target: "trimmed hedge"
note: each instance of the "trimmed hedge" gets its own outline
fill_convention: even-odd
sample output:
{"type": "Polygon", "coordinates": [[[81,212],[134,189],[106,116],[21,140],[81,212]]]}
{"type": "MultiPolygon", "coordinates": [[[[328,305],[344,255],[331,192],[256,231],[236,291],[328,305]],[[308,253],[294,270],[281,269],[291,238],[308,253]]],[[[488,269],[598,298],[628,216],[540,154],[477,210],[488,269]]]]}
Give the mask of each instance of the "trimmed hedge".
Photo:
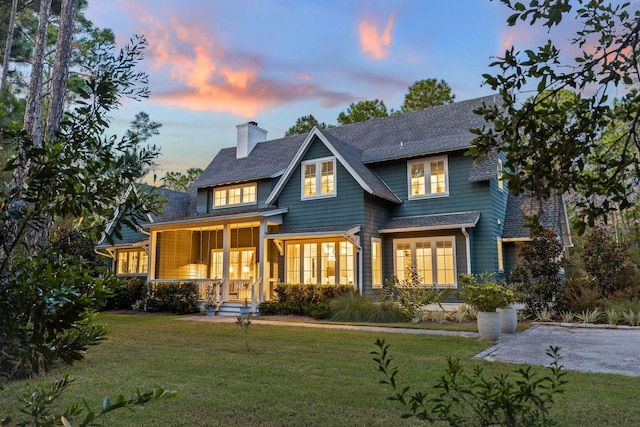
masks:
{"type": "Polygon", "coordinates": [[[104,309],[109,310],[130,310],[140,301],[144,301],[147,294],[147,288],[145,278],[140,278],[132,277],[130,278],[122,279],[115,288],[111,288],[115,295],[106,300],[104,309]]]}
{"type": "Polygon", "coordinates": [[[193,313],[199,311],[196,306],[198,299],[198,287],[196,283],[191,281],[187,282],[168,282],[149,285],[151,287],[146,306],[148,311],[155,312],[167,311],[172,313],[183,314],[193,313]]]}
{"type": "Polygon", "coordinates": [[[328,305],[329,301],[343,294],[355,292],[355,287],[350,285],[299,285],[279,284],[274,288],[277,298],[273,301],[262,302],[259,307],[260,314],[265,315],[297,315],[312,316],[318,318],[325,318],[329,316],[328,305]]]}

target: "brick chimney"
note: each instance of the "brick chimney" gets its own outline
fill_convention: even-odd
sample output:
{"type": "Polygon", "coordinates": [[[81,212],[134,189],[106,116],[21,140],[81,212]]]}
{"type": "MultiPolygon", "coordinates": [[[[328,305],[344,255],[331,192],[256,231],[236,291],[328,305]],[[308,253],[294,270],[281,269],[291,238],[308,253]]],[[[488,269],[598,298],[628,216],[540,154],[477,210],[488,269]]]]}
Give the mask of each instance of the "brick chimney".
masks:
{"type": "Polygon", "coordinates": [[[247,157],[252,151],[258,143],[266,141],[267,131],[260,128],[256,122],[252,121],[243,124],[237,125],[237,142],[236,157],[238,159],[247,157]]]}

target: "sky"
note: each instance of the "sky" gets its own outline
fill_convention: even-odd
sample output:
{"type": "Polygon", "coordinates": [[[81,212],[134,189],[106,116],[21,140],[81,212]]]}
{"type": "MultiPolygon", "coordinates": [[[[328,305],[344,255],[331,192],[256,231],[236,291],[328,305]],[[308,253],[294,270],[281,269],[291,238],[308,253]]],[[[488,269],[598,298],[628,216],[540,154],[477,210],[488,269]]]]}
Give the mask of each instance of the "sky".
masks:
{"type": "Polygon", "coordinates": [[[267,139],[281,138],[300,116],[313,114],[319,121],[335,125],[337,116],[356,101],[382,99],[388,108],[399,109],[410,85],[421,79],[433,78],[446,80],[458,102],[495,93],[483,81],[482,73],[494,72],[488,65],[513,44],[528,46],[550,38],[545,31],[528,26],[509,28],[505,22],[510,12],[498,1],[478,0],[90,0],[85,15],[98,27],[112,29],[120,47],[135,34],[144,35],[149,44],[140,67],[149,74],[150,98],[141,102],[125,100],[120,110],[113,114],[113,131],[121,134],[138,112],[143,111],[162,125],[159,135],[149,140],[163,149],[155,172],[160,178],[168,171],[184,172],[191,167],[205,168],[221,148],[236,146],[236,125],[255,120],[268,133],[267,139]]]}

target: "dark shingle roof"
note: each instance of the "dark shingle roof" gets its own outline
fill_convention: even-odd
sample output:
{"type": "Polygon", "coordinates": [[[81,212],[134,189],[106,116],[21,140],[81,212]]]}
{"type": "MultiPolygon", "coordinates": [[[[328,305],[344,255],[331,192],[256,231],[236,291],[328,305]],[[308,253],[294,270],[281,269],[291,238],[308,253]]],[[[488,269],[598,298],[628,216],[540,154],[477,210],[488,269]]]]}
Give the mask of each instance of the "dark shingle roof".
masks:
{"type": "MultiPolygon", "coordinates": [[[[463,150],[469,147],[474,136],[468,131],[469,128],[482,127],[485,123],[482,117],[474,114],[473,110],[484,103],[490,104],[495,102],[495,96],[487,96],[412,112],[379,118],[328,129],[321,131],[328,138],[335,138],[342,143],[340,150],[350,159],[350,164],[355,170],[356,164],[368,164],[393,159],[457,150],[463,150]]],[[[286,169],[308,134],[301,134],[290,137],[267,141],[258,144],[246,158],[236,159],[236,147],[227,148],[220,151],[193,185],[202,187],[269,178],[286,169]]],[[[376,188],[377,196],[388,198],[384,189],[376,188]]],[[[379,187],[373,178],[370,185],[379,187]]],[[[360,168],[363,178],[367,172],[360,168]]]]}
{"type": "Polygon", "coordinates": [[[530,235],[530,229],[525,227],[526,221],[525,216],[538,215],[541,226],[554,229],[559,236],[562,236],[561,223],[561,206],[562,200],[559,196],[551,199],[539,200],[522,192],[517,196],[510,194],[508,198],[503,234],[503,238],[520,239],[527,239],[530,235]]]}
{"type": "Polygon", "coordinates": [[[470,170],[468,178],[471,182],[485,181],[489,180],[497,176],[497,169],[499,161],[499,157],[496,155],[485,155],[478,160],[470,170]]]}
{"type": "Polygon", "coordinates": [[[452,227],[475,227],[480,217],[480,212],[476,211],[470,212],[461,212],[419,216],[403,217],[390,218],[379,231],[380,233],[389,232],[398,232],[403,230],[432,229],[444,229],[452,227]]]}
{"type": "Polygon", "coordinates": [[[190,196],[188,193],[162,188],[154,188],[154,192],[164,199],[166,200],[162,206],[162,211],[159,215],[151,214],[153,222],[160,222],[182,217],[186,216],[190,214],[190,196]]]}

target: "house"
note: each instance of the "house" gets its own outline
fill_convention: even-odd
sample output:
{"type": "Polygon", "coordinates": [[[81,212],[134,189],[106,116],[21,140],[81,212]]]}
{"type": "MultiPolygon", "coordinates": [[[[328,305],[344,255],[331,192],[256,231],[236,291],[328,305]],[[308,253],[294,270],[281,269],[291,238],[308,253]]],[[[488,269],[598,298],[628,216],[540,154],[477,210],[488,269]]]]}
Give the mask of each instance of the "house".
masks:
{"type": "MultiPolygon", "coordinates": [[[[116,273],[145,273],[150,281],[196,280],[204,288],[214,286],[225,307],[247,300],[255,311],[259,302],[271,299],[276,283],[352,285],[362,294],[373,296],[392,275],[405,279],[409,265],[415,265],[424,285],[442,288],[456,287],[458,273],[496,272],[502,278],[516,260],[518,246],[529,238],[522,227],[525,207],[520,197],[509,196],[508,183],[502,180],[500,155],[485,157],[476,163],[465,153],[473,137],[469,129],[484,126],[484,120],[472,111],[482,104],[496,101],[490,96],[323,130],[315,128],[307,134],[269,140],[266,131],[253,121],[237,126],[237,145],[220,150],[190,189],[190,195],[172,195],[170,214],[149,220],[143,233],[108,247],[102,246],[116,261],[116,273]],[[184,216],[176,215],[175,201],[184,205],[184,216]],[[137,254],[138,270],[131,267],[136,262],[132,252],[141,249],[137,254]],[[140,265],[147,260],[146,273],[140,265]]],[[[546,225],[555,228],[567,247],[570,243],[564,199],[558,197],[548,203],[554,207],[544,218],[546,225]]]]}

